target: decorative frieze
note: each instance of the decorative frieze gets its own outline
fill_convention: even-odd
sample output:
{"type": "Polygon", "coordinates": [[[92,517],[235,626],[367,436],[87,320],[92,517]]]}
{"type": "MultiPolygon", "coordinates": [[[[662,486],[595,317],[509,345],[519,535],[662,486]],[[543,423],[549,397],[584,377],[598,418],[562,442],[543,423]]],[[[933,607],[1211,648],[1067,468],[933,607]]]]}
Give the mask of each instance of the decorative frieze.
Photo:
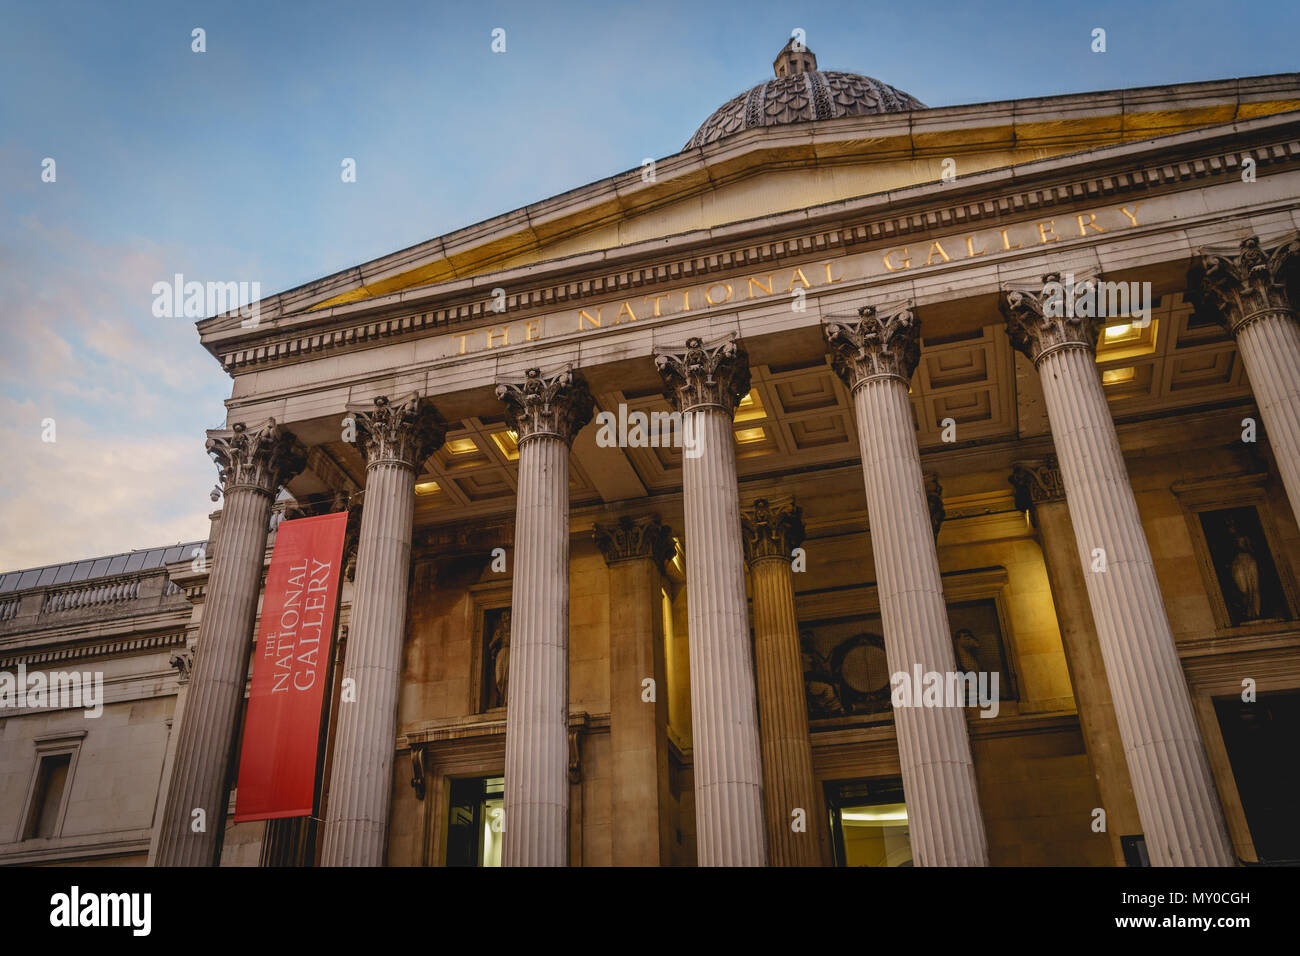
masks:
{"type": "Polygon", "coordinates": [[[720,408],[732,417],[741,398],[750,390],[750,372],[746,349],[733,333],[707,343],[698,337],[688,338],[684,350],[656,348],[655,363],[665,383],[664,393],[675,409],[682,413],[706,407],[720,408]]]}
{"type": "Polygon", "coordinates": [[[280,486],[302,471],[306,461],[306,451],[293,434],[279,427],[272,417],[250,429],[244,422],[236,423],[229,429],[207,430],[206,450],[219,467],[219,481],[225,494],[236,488],[246,488],[274,497],[280,486]]]}
{"type": "Polygon", "coordinates": [[[1249,324],[1269,314],[1280,313],[1294,318],[1300,302],[1300,236],[1293,232],[1273,242],[1271,248],[1263,249],[1257,235],[1243,239],[1236,254],[1226,250],[1201,250],[1189,271],[1187,298],[1193,303],[1198,315],[1208,317],[1220,323],[1235,337],[1249,324]]]}
{"type": "Polygon", "coordinates": [[[591,419],[595,403],[584,379],[573,373],[571,366],[567,366],[548,378],[537,368],[527,369],[523,383],[498,383],[495,396],[505,405],[509,422],[517,434],[520,445],[531,439],[544,436],[557,438],[571,445],[573,438],[591,419]]]}
{"type": "MultiPolygon", "coordinates": [[[[1102,173],[1052,185],[1019,189],[989,198],[926,207],[920,212],[900,211],[896,202],[880,203],[886,215],[871,215],[872,207],[854,222],[705,255],[694,252],[650,267],[620,262],[612,272],[512,289],[505,302],[510,315],[523,315],[561,303],[580,303],[611,294],[675,284],[685,278],[710,276],[744,268],[768,268],[773,262],[797,261],[810,251],[835,253],[863,245],[928,234],[937,227],[960,228],[989,221],[994,245],[963,245],[972,236],[939,236],[941,243],[952,241],[970,257],[1016,248],[994,224],[1018,214],[1076,205],[1080,196],[1121,196],[1132,193],[1141,201],[1154,190],[1173,190],[1186,183],[1238,178],[1246,155],[1261,168],[1280,169],[1300,161],[1300,142],[1288,140],[1265,144],[1245,154],[1237,150],[1215,151],[1179,162],[1145,165],[1126,171],[1102,173]]],[[[270,342],[221,351],[220,360],[227,371],[256,365],[281,364],[312,358],[326,351],[348,350],[390,340],[422,336],[479,321],[492,313],[493,301],[477,288],[466,291],[471,300],[439,304],[420,312],[377,318],[372,314],[363,315],[336,329],[315,328],[270,342]]],[[[1133,200],[1123,199],[1114,207],[1113,230],[1137,226],[1138,210],[1133,200]]],[[[1095,229],[1102,211],[1065,216],[1060,222],[1084,234],[1095,229]]],[[[896,248],[883,248],[889,274],[902,265],[896,248]]],[[[958,257],[932,245],[927,259],[954,260],[958,257]]],[[[296,310],[278,306],[263,318],[296,314],[296,310]]],[[[265,331],[278,331],[277,323],[263,322],[265,331]]],[[[1052,241],[1060,238],[1048,234],[1042,238],[1052,241]]]]}
{"type": "Polygon", "coordinates": [[[386,396],[375,396],[372,406],[349,404],[344,422],[345,430],[351,421],[356,438],[355,443],[370,469],[381,463],[391,463],[418,470],[425,460],[441,446],[446,430],[433,408],[417,394],[413,392],[397,400],[391,400],[386,396]]]}
{"type": "Polygon", "coordinates": [[[1044,356],[1064,348],[1083,348],[1095,353],[1102,321],[1089,313],[1096,309],[1075,309],[1075,303],[1090,296],[1095,297],[1096,278],[1089,276],[1080,278],[1071,284],[1063,286],[1060,274],[1050,273],[1043,276],[1039,290],[1021,290],[1004,287],[997,304],[1006,321],[1006,328],[1013,347],[1027,356],[1037,365],[1044,356]]]}
{"type": "Polygon", "coordinates": [[[593,537],[608,564],[637,559],[651,559],[658,567],[674,555],[675,549],[671,528],[662,524],[658,514],[638,517],[622,516],[614,525],[603,525],[598,523],[594,526],[593,537]]]}
{"type": "Polygon", "coordinates": [[[908,383],[919,362],[920,352],[919,325],[911,308],[911,302],[878,309],[875,305],[859,308],[857,321],[833,321],[825,324],[824,333],[830,349],[833,368],[851,391],[872,378],[893,377],[908,383]]]}
{"type": "Polygon", "coordinates": [[[745,552],[746,562],[752,566],[757,561],[769,558],[790,562],[792,551],[803,543],[805,535],[801,509],[795,503],[793,498],[771,501],[765,498],[756,499],[751,510],[741,512],[742,536],[745,552]]]}

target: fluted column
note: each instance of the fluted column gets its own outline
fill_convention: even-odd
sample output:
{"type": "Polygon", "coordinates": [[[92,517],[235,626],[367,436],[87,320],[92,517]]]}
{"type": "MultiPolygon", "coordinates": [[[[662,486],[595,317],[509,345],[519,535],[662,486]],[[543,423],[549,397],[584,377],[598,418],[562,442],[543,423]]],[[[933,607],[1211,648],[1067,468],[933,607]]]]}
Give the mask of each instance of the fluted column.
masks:
{"type": "Polygon", "coordinates": [[[675,553],[671,530],[656,515],[633,518],[627,515],[612,525],[596,524],[593,535],[609,566],[610,703],[611,793],[613,864],[621,866],[657,866],[670,864],[668,803],[670,799],[667,728],[667,690],[662,621],[663,564],[675,553]]]}
{"type": "Polygon", "coordinates": [[[770,864],[776,866],[820,866],[820,841],[824,826],[813,768],[790,552],[804,541],[803,515],[792,499],[771,502],[758,498],[751,509],[741,514],[746,559],[749,566],[753,608],[754,648],[763,772],[763,791],[770,864]],[[802,811],[802,828],[795,831],[796,811],[802,811]]]}
{"type": "Polygon", "coordinates": [[[215,866],[225,819],[228,769],[246,681],[272,505],[280,486],[301,470],[306,455],[296,439],[270,419],[251,430],[239,422],[230,430],[209,430],[206,449],[219,465],[224,501],[191,678],[152,864],[164,866],[215,866]]]}
{"type": "Polygon", "coordinates": [[[763,866],[767,861],[754,670],[750,644],[734,444],[733,422],[736,405],[749,388],[749,367],[743,346],[730,337],[707,343],[693,336],[682,350],[656,350],[656,363],[665,382],[665,393],[695,439],[694,449],[683,454],[688,616],[698,862],[704,866],[763,866]]]}
{"type": "Polygon", "coordinates": [[[1053,273],[1038,291],[1005,290],[999,301],[1012,343],[1032,360],[1040,375],[1075,538],[1148,851],[1153,865],[1232,865],[1233,855],[1136,503],[1095,362],[1099,321],[1079,314],[1088,279],[1067,290],[1053,273]]]}
{"type": "MultiPolygon", "coordinates": [[[[886,655],[891,675],[950,674],[957,671],[935,544],[936,524],[922,471],[907,385],[919,361],[919,325],[908,305],[887,310],[863,307],[856,322],[827,323],[825,330],[834,368],[852,391],[859,435],[886,655]]],[[[987,849],[962,701],[936,706],[895,706],[894,715],[913,851],[918,865],[987,866],[987,849]]]]}
{"type": "Polygon", "coordinates": [[[415,479],[425,460],[441,445],[445,432],[432,408],[414,393],[397,400],[377,396],[372,406],[348,406],[344,427],[355,431],[356,443],[367,463],[352,608],[343,677],[353,681],[353,695],[341,698],[333,752],[321,860],[323,866],[379,866],[385,863],[410,564],[415,479]]]}
{"type": "Polygon", "coordinates": [[[1300,520],[1300,316],[1300,237],[1292,233],[1275,242],[1269,250],[1261,250],[1258,237],[1244,239],[1236,255],[1205,250],[1195,260],[1189,276],[1189,296],[1201,312],[1211,315],[1235,337],[1294,515],[1300,520]]]}
{"type": "Polygon", "coordinates": [[[518,437],[519,450],[505,768],[503,864],[507,866],[565,866],[569,841],[568,644],[569,612],[569,451],[574,436],[591,418],[594,403],[584,381],[566,368],[549,378],[530,368],[523,382],[498,384],[496,392],[518,437]]]}
{"type": "Polygon", "coordinates": [[[1038,532],[1076,703],[1082,735],[1106,815],[1107,832],[1115,863],[1125,864],[1120,836],[1141,834],[1141,826],[1098,638],[1089,603],[1084,572],[1078,560],[1074,530],[1070,519],[1063,481],[1055,455],[1044,459],[1016,462],[1010,479],[1017,492],[1017,507],[1030,512],[1038,532]]]}

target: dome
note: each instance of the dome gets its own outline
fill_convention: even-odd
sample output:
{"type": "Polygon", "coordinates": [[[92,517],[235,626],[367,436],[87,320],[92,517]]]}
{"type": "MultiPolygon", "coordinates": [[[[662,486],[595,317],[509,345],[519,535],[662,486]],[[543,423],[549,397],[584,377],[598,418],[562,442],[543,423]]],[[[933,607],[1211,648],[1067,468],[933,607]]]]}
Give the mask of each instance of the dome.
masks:
{"type": "Polygon", "coordinates": [[[873,78],[854,73],[818,70],[815,55],[805,47],[796,49],[793,38],[774,60],[775,78],[756,86],[719,107],[698,129],[683,149],[693,149],[752,128],[777,126],[843,117],[905,112],[926,107],[912,96],[873,78]]]}

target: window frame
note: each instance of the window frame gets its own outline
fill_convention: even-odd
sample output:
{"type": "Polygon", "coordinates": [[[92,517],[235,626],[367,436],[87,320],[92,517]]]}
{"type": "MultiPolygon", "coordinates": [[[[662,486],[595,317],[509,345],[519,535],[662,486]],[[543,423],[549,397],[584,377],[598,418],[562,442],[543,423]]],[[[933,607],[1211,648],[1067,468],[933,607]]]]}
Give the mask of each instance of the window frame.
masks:
{"type": "Polygon", "coordinates": [[[20,843],[41,841],[46,842],[61,838],[66,818],[80,753],[87,730],[45,735],[34,739],[33,758],[26,795],[13,842],[20,843]],[[30,834],[35,822],[32,817],[37,811],[36,803],[38,787],[44,762],[47,758],[69,754],[68,767],[52,834],[48,838],[30,834]]]}

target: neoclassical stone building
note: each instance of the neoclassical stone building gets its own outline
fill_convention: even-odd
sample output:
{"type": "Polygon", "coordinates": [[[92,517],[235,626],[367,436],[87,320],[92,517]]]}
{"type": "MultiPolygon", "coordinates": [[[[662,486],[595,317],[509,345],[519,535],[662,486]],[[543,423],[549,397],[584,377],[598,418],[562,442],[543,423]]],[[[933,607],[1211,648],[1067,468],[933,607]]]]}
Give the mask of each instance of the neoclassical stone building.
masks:
{"type": "Polygon", "coordinates": [[[352,865],[1226,865],[1300,858],[1294,740],[1300,729],[1300,325],[1300,74],[933,109],[864,75],[819,71],[812,52],[786,45],[771,79],[721,106],[680,153],[263,300],[256,323],[232,314],[199,322],[202,343],[234,380],[225,429],[208,435],[224,492],[191,625],[197,635],[192,675],[181,691],[149,860],[158,865],[233,863],[352,865]],[[292,515],[350,510],[354,573],[343,589],[317,819],[190,827],[195,807],[220,821],[229,805],[246,682],[275,501],[292,515]],[[979,678],[979,700],[921,691],[957,673],[979,678]]]}

